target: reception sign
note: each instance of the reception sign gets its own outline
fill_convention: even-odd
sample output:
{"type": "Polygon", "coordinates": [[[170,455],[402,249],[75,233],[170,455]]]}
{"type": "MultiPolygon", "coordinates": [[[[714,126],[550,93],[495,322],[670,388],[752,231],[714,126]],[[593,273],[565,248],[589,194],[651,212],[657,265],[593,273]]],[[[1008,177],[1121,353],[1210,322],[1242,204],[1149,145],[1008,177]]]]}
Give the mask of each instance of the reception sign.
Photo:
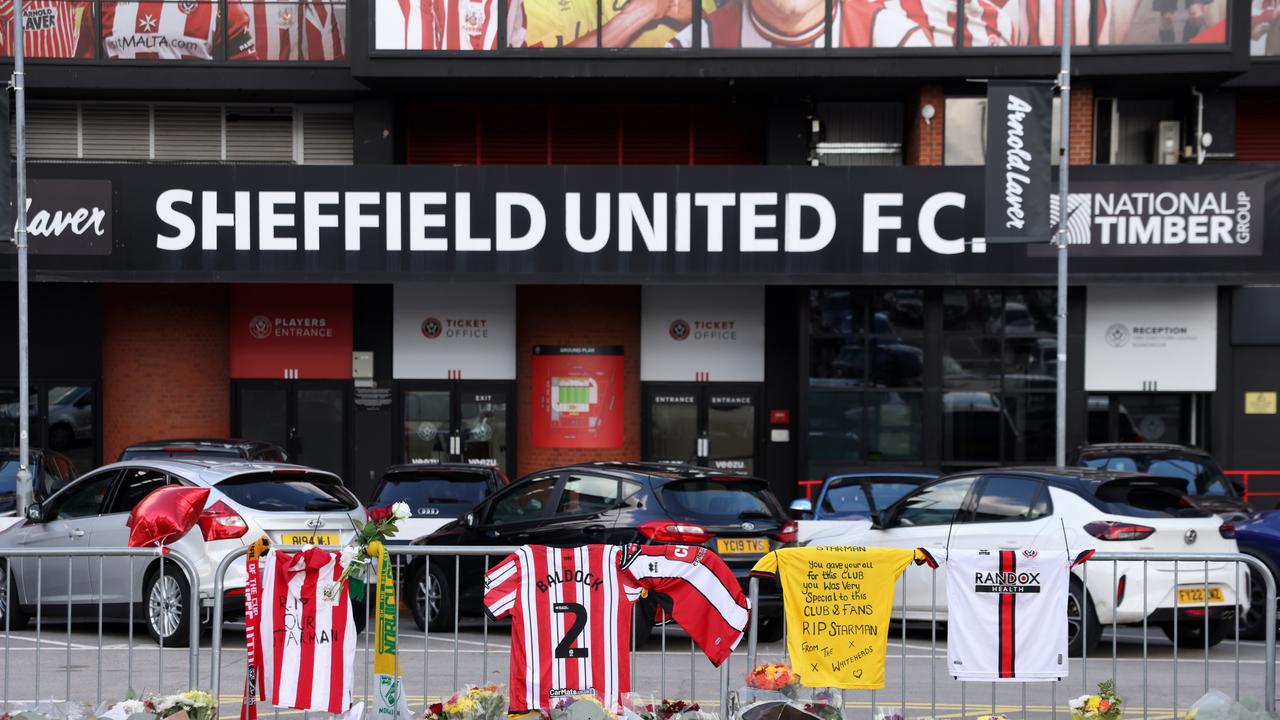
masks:
{"type": "Polygon", "coordinates": [[[1088,288],[1086,320],[1085,367],[1085,390],[1092,392],[1211,392],[1216,389],[1217,347],[1217,288],[1211,286],[1168,285],[1164,286],[1096,286],[1088,288]]]}

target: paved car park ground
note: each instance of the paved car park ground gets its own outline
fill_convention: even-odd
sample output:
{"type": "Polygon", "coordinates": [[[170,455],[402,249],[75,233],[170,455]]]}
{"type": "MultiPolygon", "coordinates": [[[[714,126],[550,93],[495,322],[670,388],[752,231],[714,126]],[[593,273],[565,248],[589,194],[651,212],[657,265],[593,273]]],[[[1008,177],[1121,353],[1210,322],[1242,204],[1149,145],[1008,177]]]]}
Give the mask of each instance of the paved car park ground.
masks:
{"type": "MultiPolygon", "coordinates": [[[[1105,678],[1116,676],[1119,691],[1128,701],[1127,720],[1184,718],[1186,710],[1209,686],[1235,696],[1238,666],[1240,697],[1262,701],[1265,648],[1261,642],[1225,642],[1209,651],[1207,664],[1204,649],[1178,651],[1153,627],[1144,659],[1141,628],[1119,628],[1114,644],[1108,630],[1097,655],[1084,662],[1073,660],[1069,679],[1061,683],[996,686],[989,683],[957,683],[946,676],[945,631],[932,643],[930,629],[909,627],[904,644],[900,628],[894,626],[888,652],[885,690],[848,692],[845,703],[851,718],[871,718],[876,708],[899,711],[905,717],[963,718],[990,714],[993,709],[1012,718],[1066,717],[1066,701],[1105,678]]],[[[105,626],[100,649],[95,624],[73,625],[69,646],[65,623],[43,625],[38,638],[34,629],[10,633],[3,640],[3,697],[10,706],[26,704],[38,695],[44,699],[72,697],[79,700],[121,697],[130,686],[140,692],[187,689],[187,650],[158,648],[137,627],[130,653],[128,627],[118,624],[105,626]]],[[[400,655],[411,708],[420,711],[425,699],[433,703],[465,684],[508,682],[509,634],[505,626],[476,623],[464,623],[454,644],[454,634],[423,636],[406,616],[402,621],[400,655]]],[[[707,710],[719,711],[719,674],[700,653],[691,656],[689,637],[673,629],[667,635],[665,659],[659,634],[633,655],[635,693],[644,698],[696,698],[707,710]]],[[[225,635],[220,694],[223,716],[236,716],[245,667],[243,630],[230,625],[225,635]]],[[[731,689],[738,686],[748,668],[745,641],[726,665],[731,689]]],[[[205,634],[200,656],[200,687],[208,687],[210,667],[209,633],[205,634]]],[[[367,688],[371,654],[367,654],[364,634],[356,663],[359,680],[367,688]]],[[[784,643],[761,644],[760,659],[784,659],[784,643]]],[[[302,715],[296,712],[279,712],[280,717],[302,715]]]]}

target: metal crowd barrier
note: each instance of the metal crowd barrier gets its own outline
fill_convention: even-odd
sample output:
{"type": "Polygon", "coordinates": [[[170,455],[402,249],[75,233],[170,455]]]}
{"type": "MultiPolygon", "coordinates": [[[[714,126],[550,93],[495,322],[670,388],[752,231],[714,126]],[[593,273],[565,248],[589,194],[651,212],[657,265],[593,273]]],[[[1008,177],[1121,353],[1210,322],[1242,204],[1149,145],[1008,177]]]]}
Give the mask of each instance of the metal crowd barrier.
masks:
{"type": "MultiPolygon", "coordinates": [[[[1125,716],[1155,719],[1177,718],[1193,698],[1213,687],[1241,697],[1242,688],[1255,695],[1260,684],[1263,707],[1273,716],[1276,710],[1276,613],[1267,611],[1262,648],[1241,642],[1238,612],[1233,637],[1211,654],[1206,611],[1203,652],[1178,647],[1176,622],[1171,660],[1167,645],[1150,653],[1147,620],[1141,622],[1141,653],[1137,655],[1135,630],[1121,639],[1118,624],[1111,621],[1110,651],[1072,660],[1069,677],[1060,682],[1029,685],[991,683],[989,700],[982,683],[954,683],[946,671],[946,649],[941,647],[936,598],[928,620],[906,620],[905,602],[895,606],[891,638],[899,647],[888,650],[885,690],[844,694],[845,709],[866,717],[881,710],[883,702],[895,703],[903,717],[965,717],[977,713],[1065,714],[1069,697],[1092,691],[1092,684],[1106,677],[1106,664],[1129,708],[1125,716]],[[1172,680],[1174,693],[1153,696],[1147,680],[1172,680]],[[1172,707],[1152,708],[1152,700],[1172,707]],[[1123,662],[1128,678],[1117,672],[1123,662]],[[1242,659],[1242,646],[1253,656],[1242,659]],[[1244,689],[1242,674],[1251,685],[1244,689]]],[[[487,568],[517,548],[392,546],[398,590],[403,591],[406,561],[421,559],[427,573],[442,565],[452,578],[453,630],[422,632],[420,646],[413,621],[401,614],[399,643],[406,691],[414,708],[441,700],[465,684],[508,683],[503,660],[509,652],[501,637],[490,639],[490,623],[476,607],[462,613],[459,574],[463,557],[481,557],[487,568]],[[479,616],[463,636],[462,615],[479,616]],[[421,668],[412,667],[421,654],[421,668]]],[[[687,637],[668,637],[666,624],[658,627],[648,647],[632,648],[632,691],[650,699],[716,697],[703,705],[727,719],[731,712],[730,686],[738,686],[761,652],[760,629],[754,614],[743,646],[716,671],[687,637]]],[[[51,558],[96,558],[100,584],[104,557],[124,557],[176,562],[186,572],[191,588],[190,608],[199,608],[199,584],[191,564],[179,555],[150,549],[1,550],[3,588],[10,587],[10,559],[28,558],[37,561],[34,647],[11,648],[32,639],[11,632],[6,611],[3,683],[0,713],[41,698],[41,675],[50,680],[40,662],[55,604],[41,602],[39,579],[51,574],[42,564],[51,558]],[[35,687],[34,697],[11,693],[11,675],[35,687]],[[26,651],[34,651],[35,663],[21,660],[26,651]]],[[[1088,588],[1088,573],[1118,573],[1120,562],[1141,564],[1145,617],[1147,573],[1173,573],[1173,587],[1205,585],[1204,601],[1190,606],[1209,610],[1208,575],[1211,564],[1233,563],[1238,599],[1245,595],[1246,567],[1249,582],[1263,582],[1267,607],[1276,608],[1276,581],[1263,563],[1245,554],[1147,553],[1098,553],[1080,569],[1088,588]]],[[[91,640],[73,644],[71,606],[66,611],[64,698],[88,700],[88,678],[77,677],[73,696],[73,658],[96,663],[98,700],[120,699],[128,689],[149,689],[150,678],[134,677],[134,630],[130,621],[128,646],[104,647],[102,598],[75,598],[74,602],[98,604],[96,654],[91,640]],[[119,676],[120,664],[111,654],[123,650],[128,654],[123,684],[104,688],[103,670],[119,676]]],[[[213,691],[224,715],[239,703],[240,683],[222,693],[224,667],[244,673],[243,649],[223,658],[226,572],[247,553],[242,549],[226,556],[215,571],[208,686],[199,685],[199,622],[190,623],[187,687],[213,691]]],[[[373,587],[369,590],[356,687],[358,700],[373,698],[373,587]]],[[[908,576],[927,583],[936,597],[938,571],[913,566],[900,579],[899,597],[904,597],[908,576]]],[[[164,689],[165,649],[161,644],[157,656],[157,691],[164,689]]],[[[785,643],[768,645],[769,659],[785,657],[785,643]]],[[[751,580],[748,590],[754,605],[759,598],[759,580],[751,580]]],[[[1081,615],[1084,633],[1090,620],[1087,612],[1081,615]]],[[[1180,607],[1174,592],[1175,616],[1180,607]]]]}
{"type": "MultiPolygon", "coordinates": [[[[63,701],[85,701],[87,695],[72,696],[73,654],[80,659],[93,648],[72,643],[73,607],[96,606],[97,638],[95,664],[97,676],[95,701],[122,699],[128,688],[118,688],[104,695],[103,668],[112,665],[104,661],[106,652],[115,649],[103,647],[104,612],[103,595],[77,597],[72,591],[76,578],[72,558],[97,558],[96,576],[100,589],[105,576],[104,559],[110,557],[129,557],[129,575],[133,575],[135,558],[155,559],[162,574],[165,562],[174,562],[186,576],[190,591],[185,610],[190,614],[188,645],[188,683],[184,690],[197,687],[199,674],[200,611],[199,576],[188,559],[162,548],[10,548],[0,549],[0,561],[4,561],[0,589],[4,604],[3,693],[0,697],[0,714],[19,703],[27,704],[50,700],[41,696],[41,681],[44,669],[41,664],[45,641],[44,632],[46,604],[50,609],[65,607],[65,655],[63,701]],[[25,558],[34,559],[36,566],[35,616],[31,618],[34,632],[34,663],[13,662],[17,654],[13,645],[20,639],[11,628],[12,616],[10,590],[14,588],[12,560],[25,558]],[[44,561],[57,558],[67,558],[67,597],[65,603],[45,603],[43,599],[44,561]],[[11,675],[15,669],[32,672],[33,696],[15,698],[11,691],[11,675]]],[[[128,604],[128,634],[126,674],[129,688],[133,687],[134,643],[134,602],[128,604]]],[[[164,690],[165,648],[162,636],[156,652],[157,692],[164,690]]],[[[90,580],[95,570],[90,563],[90,580]]],[[[30,597],[20,598],[30,604],[30,597]]]]}
{"type": "MultiPolygon", "coordinates": [[[[1263,705],[1268,714],[1274,717],[1276,713],[1276,581],[1263,561],[1242,553],[1114,553],[1096,552],[1081,568],[1087,589],[1089,568],[1111,563],[1113,589],[1120,562],[1141,562],[1143,575],[1142,668],[1141,695],[1144,720],[1149,717],[1148,673],[1150,666],[1148,639],[1146,580],[1151,563],[1172,564],[1174,603],[1172,682],[1174,687],[1172,717],[1179,718],[1179,681],[1178,610],[1179,566],[1185,562],[1203,567],[1204,629],[1203,689],[1206,694],[1210,689],[1209,596],[1209,563],[1234,563],[1238,604],[1243,587],[1240,564],[1248,565],[1251,570],[1250,583],[1260,578],[1264,583],[1266,604],[1263,671],[1263,705]]],[[[908,708],[907,676],[908,658],[906,605],[904,601],[907,572],[931,572],[931,607],[929,661],[930,673],[930,718],[937,718],[939,708],[935,668],[938,657],[937,582],[938,570],[911,568],[900,577],[897,595],[901,606],[898,621],[901,634],[900,681],[900,708],[908,708]]],[[[1049,683],[1052,716],[1058,716],[1060,702],[1057,694],[1058,686],[1071,684],[1078,672],[1082,694],[1090,694],[1088,646],[1085,642],[1083,655],[1071,676],[1060,682],[1049,683]]],[[[1119,681],[1118,625],[1114,613],[1111,628],[1111,678],[1116,681],[1116,692],[1132,706],[1132,695],[1119,681]]],[[[1234,613],[1234,699],[1241,696],[1239,610],[1234,613]]],[[[757,615],[753,613],[748,635],[748,667],[755,666],[758,650],[758,632],[757,615]]],[[[977,683],[961,683],[960,717],[967,717],[970,708],[966,690],[977,683]]],[[[749,584],[749,598],[755,608],[759,592],[759,578],[752,577],[749,584]]],[[[1028,713],[1027,683],[1017,685],[1021,691],[1021,712],[1024,719],[1028,713]]],[[[993,716],[1001,706],[997,701],[997,683],[991,682],[990,712],[993,716]]],[[[1087,635],[1088,612],[1081,608],[1082,634],[1087,635]]],[[[874,690],[871,694],[871,708],[878,707],[874,690]]],[[[1195,570],[1187,578],[1194,582],[1195,570]]],[[[941,657],[946,662],[945,649],[941,657]]]]}

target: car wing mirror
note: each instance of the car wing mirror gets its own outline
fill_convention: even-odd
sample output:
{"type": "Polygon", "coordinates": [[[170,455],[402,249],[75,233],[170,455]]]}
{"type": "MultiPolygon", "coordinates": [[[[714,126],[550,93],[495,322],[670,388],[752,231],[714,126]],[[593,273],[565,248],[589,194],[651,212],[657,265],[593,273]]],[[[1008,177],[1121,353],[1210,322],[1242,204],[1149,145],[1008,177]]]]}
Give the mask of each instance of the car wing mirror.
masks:
{"type": "Polygon", "coordinates": [[[33,502],[25,508],[25,518],[34,523],[43,523],[45,519],[42,504],[38,502],[33,502]]]}
{"type": "Polygon", "coordinates": [[[806,498],[794,499],[790,504],[789,508],[792,514],[798,519],[811,519],[813,515],[813,504],[811,500],[806,498]]]}
{"type": "Polygon", "coordinates": [[[877,510],[872,512],[870,517],[872,529],[885,529],[889,520],[889,514],[887,511],[877,510]]]}

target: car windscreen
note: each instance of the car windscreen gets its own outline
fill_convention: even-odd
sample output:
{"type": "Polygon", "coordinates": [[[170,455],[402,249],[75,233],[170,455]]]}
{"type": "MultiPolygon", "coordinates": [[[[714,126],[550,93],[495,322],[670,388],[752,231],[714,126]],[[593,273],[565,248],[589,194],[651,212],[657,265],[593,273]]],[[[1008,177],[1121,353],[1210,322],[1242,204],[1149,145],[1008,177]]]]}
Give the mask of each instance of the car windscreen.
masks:
{"type": "Polygon", "coordinates": [[[16,512],[16,480],[19,464],[16,459],[0,458],[0,513],[16,512]]]}
{"type": "Polygon", "coordinates": [[[828,519],[868,517],[872,510],[884,510],[920,484],[921,480],[887,477],[859,477],[833,479],[824,496],[819,511],[819,519],[828,519]],[[870,483],[870,500],[862,486],[863,481],[870,483]]]}
{"type": "Polygon", "coordinates": [[[191,458],[208,459],[238,459],[243,458],[243,454],[236,449],[217,447],[208,447],[188,448],[184,447],[175,449],[153,448],[125,449],[120,456],[120,461],[143,459],[191,458]]]}
{"type": "Polygon", "coordinates": [[[1136,478],[1113,480],[1099,484],[1095,489],[1096,498],[1102,503],[1105,511],[1114,514],[1144,517],[1209,517],[1209,513],[1195,507],[1189,500],[1183,488],[1184,484],[1176,479],[1147,479],[1136,478]]]}
{"type": "Polygon", "coordinates": [[[1082,463],[1088,467],[1125,472],[1133,472],[1179,479],[1187,481],[1188,493],[1197,496],[1212,496],[1227,497],[1235,494],[1223,472],[1214,463],[1187,456],[1157,455],[1107,455],[1086,457],[1082,463]]]}
{"type": "Polygon", "coordinates": [[[357,500],[335,477],[317,473],[302,472],[298,473],[260,472],[237,475],[217,483],[216,488],[237,504],[256,510],[282,512],[342,512],[356,509],[359,505],[357,500]]]}
{"type": "Polygon", "coordinates": [[[456,471],[410,471],[386,474],[380,489],[371,506],[388,506],[400,500],[408,504],[413,517],[459,517],[472,508],[485,496],[487,489],[486,474],[478,472],[456,471]]]}
{"type": "Polygon", "coordinates": [[[765,483],[759,480],[735,478],[698,478],[668,482],[660,487],[659,496],[661,504],[674,519],[691,521],[707,525],[731,525],[750,520],[780,523],[785,521],[765,483]]]}

